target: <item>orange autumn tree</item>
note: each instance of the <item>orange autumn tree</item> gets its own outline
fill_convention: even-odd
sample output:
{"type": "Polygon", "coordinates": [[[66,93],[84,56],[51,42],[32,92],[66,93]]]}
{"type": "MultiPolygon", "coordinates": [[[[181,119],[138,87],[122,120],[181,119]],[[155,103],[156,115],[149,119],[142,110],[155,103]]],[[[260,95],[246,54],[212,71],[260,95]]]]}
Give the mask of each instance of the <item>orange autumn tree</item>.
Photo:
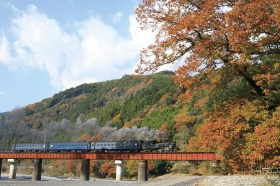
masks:
{"type": "Polygon", "coordinates": [[[195,94],[204,91],[208,92],[207,114],[197,130],[197,136],[191,138],[189,148],[193,150],[214,150],[222,154],[227,162],[234,170],[251,169],[260,164],[268,164],[279,167],[279,145],[275,146],[280,140],[277,136],[279,128],[279,121],[273,120],[280,105],[280,0],[249,0],[245,1],[233,0],[144,0],[136,10],[137,18],[143,29],[152,29],[157,33],[154,44],[142,50],[140,56],[140,63],[136,72],[142,74],[151,71],[155,71],[165,64],[184,62],[178,69],[174,77],[186,91],[184,98],[188,101],[195,94]],[[271,143],[264,142],[271,139],[271,143]],[[275,122],[267,123],[272,120],[275,122]]]}
{"type": "MultiPolygon", "coordinates": [[[[263,159],[259,159],[253,158],[255,155],[260,153],[260,149],[254,149],[254,146],[257,144],[255,136],[252,138],[254,126],[258,127],[270,117],[267,111],[260,108],[258,103],[253,102],[249,102],[246,100],[239,100],[239,102],[235,102],[235,104],[228,104],[226,107],[222,108],[218,111],[209,113],[209,116],[205,119],[204,123],[198,126],[197,131],[197,136],[190,139],[188,149],[190,151],[214,151],[222,154],[225,159],[235,172],[237,172],[245,169],[250,170],[260,165],[263,159]],[[251,139],[254,139],[252,142],[251,139]]],[[[279,137],[278,140],[273,141],[272,143],[279,142],[279,137]]],[[[265,130],[263,134],[266,134],[265,130]]],[[[273,155],[277,155],[278,152],[273,155]]]]}
{"type": "MultiPolygon", "coordinates": [[[[260,71],[265,69],[266,67],[259,65],[259,61],[262,57],[268,55],[280,55],[279,41],[280,39],[280,8],[278,0],[263,0],[259,1],[251,0],[246,1],[228,0],[145,0],[138,7],[136,11],[137,19],[140,23],[143,29],[151,28],[157,32],[155,43],[141,51],[140,65],[136,71],[141,74],[150,71],[155,71],[163,65],[177,62],[179,58],[184,60],[185,64],[179,68],[176,74],[176,79],[183,86],[188,88],[187,93],[193,93],[198,87],[201,89],[208,88],[212,89],[226,76],[228,81],[236,76],[241,76],[249,83],[257,95],[261,96],[265,96],[266,91],[261,81],[257,79],[260,71]],[[213,70],[221,67],[227,69],[218,75],[212,72],[213,70]],[[195,72],[203,75],[189,79],[195,72]],[[204,82],[209,78],[212,82],[207,84],[204,82]],[[208,77],[215,75],[215,78],[208,77]]],[[[265,75],[260,80],[268,80],[273,76],[275,77],[280,75],[267,70],[265,75]]]]}
{"type": "Polygon", "coordinates": [[[65,164],[67,172],[73,174],[71,175],[76,176],[79,171],[78,172],[77,168],[79,164],[79,161],[75,160],[67,160],[66,162],[66,166],[65,164]]]}
{"type": "Polygon", "coordinates": [[[277,108],[277,109],[270,118],[266,120],[259,125],[255,127],[254,132],[247,137],[250,145],[251,144],[252,144],[251,148],[252,152],[248,158],[250,160],[254,163],[260,161],[265,160],[264,162],[266,167],[279,167],[280,158],[279,153],[280,130],[280,107],[277,108]]]}
{"type": "Polygon", "coordinates": [[[102,177],[114,177],[116,173],[116,169],[115,164],[113,161],[106,161],[108,160],[104,161],[102,165],[100,167],[100,172],[102,177]]]}

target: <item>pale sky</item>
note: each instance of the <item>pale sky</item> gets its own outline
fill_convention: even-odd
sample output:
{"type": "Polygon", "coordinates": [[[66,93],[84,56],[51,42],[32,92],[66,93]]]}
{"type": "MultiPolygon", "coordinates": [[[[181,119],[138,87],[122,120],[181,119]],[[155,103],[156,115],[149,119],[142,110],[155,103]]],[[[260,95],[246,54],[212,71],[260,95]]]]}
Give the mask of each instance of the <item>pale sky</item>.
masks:
{"type": "Polygon", "coordinates": [[[0,94],[0,112],[10,111],[14,109],[38,102],[68,88],[77,86],[84,83],[92,83],[121,78],[124,74],[133,74],[139,61],[140,50],[152,43],[154,39],[155,34],[150,31],[141,31],[138,23],[135,18],[135,9],[142,0],[23,0],[12,0],[8,1],[0,0],[0,75],[1,79],[0,94]]]}

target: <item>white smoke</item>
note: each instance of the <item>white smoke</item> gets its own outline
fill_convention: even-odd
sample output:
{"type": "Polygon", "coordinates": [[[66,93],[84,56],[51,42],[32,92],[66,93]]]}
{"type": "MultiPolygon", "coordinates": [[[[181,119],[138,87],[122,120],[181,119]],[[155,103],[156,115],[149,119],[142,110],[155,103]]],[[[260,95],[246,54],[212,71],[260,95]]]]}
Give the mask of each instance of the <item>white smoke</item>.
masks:
{"type": "Polygon", "coordinates": [[[161,131],[154,129],[148,129],[148,127],[143,127],[139,128],[135,126],[131,128],[124,128],[118,129],[115,127],[100,127],[100,126],[95,118],[89,119],[83,122],[80,118],[77,118],[76,122],[77,123],[73,124],[69,121],[64,119],[60,122],[53,122],[48,124],[43,131],[43,135],[44,134],[48,136],[48,141],[54,141],[59,138],[59,135],[67,136],[63,140],[74,141],[78,139],[82,134],[88,134],[92,137],[99,136],[98,140],[103,141],[118,141],[139,140],[147,141],[150,140],[161,140],[166,139],[169,137],[167,133],[163,131],[161,131]]]}

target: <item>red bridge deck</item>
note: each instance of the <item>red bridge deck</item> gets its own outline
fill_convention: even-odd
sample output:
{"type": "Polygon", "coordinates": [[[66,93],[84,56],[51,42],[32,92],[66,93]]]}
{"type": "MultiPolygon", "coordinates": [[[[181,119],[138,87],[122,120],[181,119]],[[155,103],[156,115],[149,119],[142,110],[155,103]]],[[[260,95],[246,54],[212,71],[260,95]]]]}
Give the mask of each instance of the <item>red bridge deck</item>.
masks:
{"type": "Polygon", "coordinates": [[[54,153],[46,152],[48,153],[38,152],[26,152],[22,153],[10,152],[0,152],[0,159],[80,159],[103,160],[163,160],[182,161],[209,160],[213,161],[214,160],[220,160],[220,156],[219,156],[212,152],[207,152],[193,153],[188,152],[166,153],[115,153],[109,152],[109,153],[75,152],[64,152],[54,153]]]}

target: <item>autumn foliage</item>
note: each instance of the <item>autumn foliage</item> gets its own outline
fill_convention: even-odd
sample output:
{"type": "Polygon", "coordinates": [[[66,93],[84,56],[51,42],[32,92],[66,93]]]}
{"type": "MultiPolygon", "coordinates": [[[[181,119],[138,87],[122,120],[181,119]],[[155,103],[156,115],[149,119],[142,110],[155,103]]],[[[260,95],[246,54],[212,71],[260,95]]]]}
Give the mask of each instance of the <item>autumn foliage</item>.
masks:
{"type": "Polygon", "coordinates": [[[114,177],[115,173],[116,175],[116,170],[115,163],[112,161],[104,161],[104,162],[100,167],[100,172],[103,178],[104,177],[114,177]]]}
{"type": "MultiPolygon", "coordinates": [[[[203,119],[197,129],[196,134],[188,142],[188,151],[214,151],[221,154],[226,162],[234,171],[251,170],[261,166],[275,167],[280,166],[280,122],[279,118],[280,98],[280,0],[249,0],[245,1],[233,0],[145,0],[136,10],[137,18],[143,29],[152,29],[157,33],[155,43],[142,50],[140,63],[136,72],[140,74],[157,70],[163,65],[173,63],[182,64],[177,70],[174,78],[186,90],[184,98],[187,104],[194,95],[204,92],[207,101],[204,106],[204,112],[203,119]]],[[[201,116],[194,115],[187,113],[179,113],[176,118],[176,128],[186,127],[188,124],[197,123],[197,119],[201,120],[201,116]]]]}

